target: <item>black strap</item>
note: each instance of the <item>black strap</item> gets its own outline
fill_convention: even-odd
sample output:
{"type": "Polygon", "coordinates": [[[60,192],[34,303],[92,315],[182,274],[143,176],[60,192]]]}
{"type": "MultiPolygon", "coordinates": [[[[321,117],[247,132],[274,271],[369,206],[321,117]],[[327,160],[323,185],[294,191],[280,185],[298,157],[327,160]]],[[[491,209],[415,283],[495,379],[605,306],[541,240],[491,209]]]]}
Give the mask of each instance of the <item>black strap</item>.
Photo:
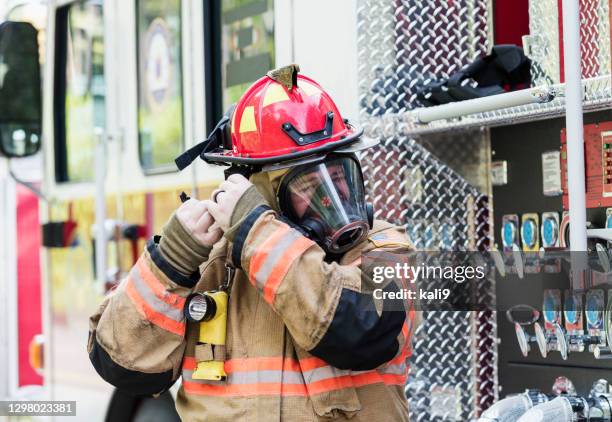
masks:
{"type": "Polygon", "coordinates": [[[272,209],[266,205],[259,205],[250,212],[241,224],[234,238],[232,249],[231,260],[235,268],[241,268],[241,261],[242,251],[247,235],[257,219],[265,212],[272,209]]]}
{"type": "Polygon", "coordinates": [[[189,276],[183,274],[175,269],[165,258],[161,253],[157,244],[161,238],[156,240],[154,237],[153,241],[149,241],[147,244],[147,249],[153,262],[162,273],[176,284],[190,289],[194,287],[200,279],[200,275],[199,270],[197,270],[189,276]]]}
{"type": "Polygon", "coordinates": [[[175,159],[175,163],[180,172],[199,157],[206,162],[210,164],[220,164],[218,163],[209,162],[205,157],[205,154],[218,148],[224,145],[224,139],[226,136],[227,127],[229,126],[232,114],[235,108],[235,105],[231,105],[224,115],[211,132],[205,141],[201,142],[184,152],[178,157],[175,159]]]}
{"type": "Polygon", "coordinates": [[[177,167],[180,171],[189,166],[193,161],[199,157],[208,145],[209,141],[207,138],[207,140],[198,144],[184,152],[180,156],[175,159],[175,163],[177,167]]]}

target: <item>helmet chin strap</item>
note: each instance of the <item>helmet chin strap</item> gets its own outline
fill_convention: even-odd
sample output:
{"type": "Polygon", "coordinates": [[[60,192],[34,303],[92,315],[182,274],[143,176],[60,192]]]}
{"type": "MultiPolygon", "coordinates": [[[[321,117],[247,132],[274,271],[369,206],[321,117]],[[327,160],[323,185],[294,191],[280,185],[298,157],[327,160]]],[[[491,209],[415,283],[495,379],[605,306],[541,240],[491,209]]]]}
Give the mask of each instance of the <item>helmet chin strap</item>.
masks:
{"type": "Polygon", "coordinates": [[[205,141],[199,143],[184,152],[175,159],[175,164],[180,171],[192,164],[198,157],[210,164],[218,164],[220,163],[208,161],[205,157],[205,153],[212,151],[228,142],[226,138],[230,136],[228,129],[231,121],[231,117],[235,108],[235,104],[232,103],[224,115],[211,132],[205,141]]]}
{"type": "Polygon", "coordinates": [[[240,174],[248,180],[252,174],[257,172],[259,170],[251,166],[246,166],[242,165],[232,164],[230,167],[224,170],[224,176],[226,180],[233,174],[240,174]]]}

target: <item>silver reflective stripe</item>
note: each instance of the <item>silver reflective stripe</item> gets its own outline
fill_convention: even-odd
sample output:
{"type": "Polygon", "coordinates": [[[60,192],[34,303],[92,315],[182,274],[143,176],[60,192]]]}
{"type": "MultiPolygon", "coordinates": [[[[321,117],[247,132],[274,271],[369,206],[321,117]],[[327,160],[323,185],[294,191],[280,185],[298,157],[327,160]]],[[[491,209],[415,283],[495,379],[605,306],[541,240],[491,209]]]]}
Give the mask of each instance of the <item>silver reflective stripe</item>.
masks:
{"type": "Polygon", "coordinates": [[[147,304],[154,310],[177,322],[184,322],[184,316],[182,310],[175,308],[158,298],[142,278],[139,273],[136,265],[130,273],[130,279],[136,291],[147,304]]]}
{"type": "Polygon", "coordinates": [[[262,370],[260,371],[239,371],[228,374],[228,377],[226,381],[217,381],[194,379],[192,377],[194,371],[184,369],[182,373],[184,380],[191,382],[203,384],[214,385],[239,384],[279,383],[286,384],[290,384],[305,385],[301,372],[289,371],[262,370]]]}
{"type": "Polygon", "coordinates": [[[398,364],[386,366],[377,370],[378,372],[382,374],[401,375],[406,375],[407,370],[407,366],[406,363],[401,363],[403,364],[398,364]]]}
{"type": "Polygon", "coordinates": [[[256,285],[259,290],[263,291],[265,285],[272,271],[278,262],[282,260],[284,256],[284,252],[302,235],[295,230],[291,229],[271,248],[263,264],[255,275],[256,285]]]}
{"type": "Polygon", "coordinates": [[[307,383],[312,383],[328,379],[346,376],[349,375],[359,375],[368,373],[377,372],[380,374],[405,375],[407,367],[405,363],[400,364],[391,365],[380,368],[376,370],[357,371],[343,370],[329,366],[322,367],[303,372],[303,376],[307,383]]]}
{"type": "Polygon", "coordinates": [[[184,381],[210,385],[245,384],[274,383],[291,384],[303,385],[345,376],[354,376],[369,373],[377,372],[380,374],[405,375],[407,367],[405,363],[397,365],[392,365],[373,371],[358,371],[342,370],[329,366],[325,366],[307,371],[303,372],[271,370],[251,371],[237,371],[229,374],[226,381],[201,380],[192,378],[194,371],[183,369],[182,374],[184,381]]]}
{"type": "Polygon", "coordinates": [[[347,370],[342,370],[334,367],[328,366],[324,366],[303,372],[304,378],[308,384],[328,379],[351,375],[351,371],[347,370]]]}

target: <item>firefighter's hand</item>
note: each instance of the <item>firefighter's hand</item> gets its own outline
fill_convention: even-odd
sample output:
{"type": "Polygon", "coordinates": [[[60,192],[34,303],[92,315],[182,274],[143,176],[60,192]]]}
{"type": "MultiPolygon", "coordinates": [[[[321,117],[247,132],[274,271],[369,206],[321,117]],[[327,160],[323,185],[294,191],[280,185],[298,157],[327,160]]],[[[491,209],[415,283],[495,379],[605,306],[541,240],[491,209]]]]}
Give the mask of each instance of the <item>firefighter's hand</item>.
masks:
{"type": "Polygon", "coordinates": [[[223,233],[218,227],[211,227],[214,222],[214,220],[209,211],[206,201],[201,201],[194,199],[190,199],[181,205],[176,212],[177,217],[185,229],[200,243],[205,246],[213,246],[222,237],[223,233]]]}
{"type": "Polygon", "coordinates": [[[215,221],[213,227],[216,228],[218,227],[225,231],[229,228],[232,214],[236,205],[241,197],[252,185],[250,181],[240,174],[233,174],[218,187],[212,194],[210,200],[204,201],[207,205],[210,213],[215,221]]]}

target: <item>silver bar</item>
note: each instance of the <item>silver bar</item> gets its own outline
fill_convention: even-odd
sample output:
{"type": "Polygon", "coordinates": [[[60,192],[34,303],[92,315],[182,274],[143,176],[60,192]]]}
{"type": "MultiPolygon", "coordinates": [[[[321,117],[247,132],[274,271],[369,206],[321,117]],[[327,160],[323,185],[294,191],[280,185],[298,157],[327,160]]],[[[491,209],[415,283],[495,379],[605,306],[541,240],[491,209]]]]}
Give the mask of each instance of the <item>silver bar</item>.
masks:
{"type": "Polygon", "coordinates": [[[537,87],[485,97],[470,100],[466,100],[437,106],[417,109],[412,112],[418,122],[424,124],[439,120],[450,119],[473,114],[526,105],[530,104],[545,103],[552,101],[555,97],[556,93],[553,88],[546,86],[537,87]]]}
{"type": "Polygon", "coordinates": [[[587,251],[586,215],[585,182],[584,144],[583,133],[583,92],[581,82],[581,57],[579,0],[563,0],[563,36],[566,106],[567,148],[568,185],[569,197],[570,245],[572,251],[587,251]]]}
{"type": "Polygon", "coordinates": [[[612,242],[612,229],[607,229],[603,228],[605,229],[590,229],[586,230],[587,236],[590,238],[598,238],[604,240],[606,240],[612,242]]]}

